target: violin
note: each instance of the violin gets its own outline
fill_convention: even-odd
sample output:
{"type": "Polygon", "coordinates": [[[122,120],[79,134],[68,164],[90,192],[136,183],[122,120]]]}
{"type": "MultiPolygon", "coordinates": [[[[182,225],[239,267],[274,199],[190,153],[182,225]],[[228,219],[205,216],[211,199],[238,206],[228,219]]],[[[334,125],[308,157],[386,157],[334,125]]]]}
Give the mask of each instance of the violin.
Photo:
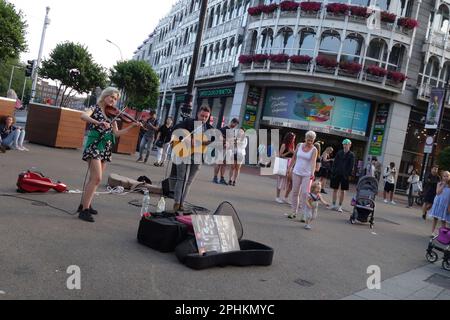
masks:
{"type": "Polygon", "coordinates": [[[107,117],[114,118],[114,120],[121,119],[123,122],[128,123],[139,123],[140,125],[140,122],[134,119],[134,118],[123,111],[121,111],[117,108],[113,106],[105,106],[105,113],[107,117]]]}

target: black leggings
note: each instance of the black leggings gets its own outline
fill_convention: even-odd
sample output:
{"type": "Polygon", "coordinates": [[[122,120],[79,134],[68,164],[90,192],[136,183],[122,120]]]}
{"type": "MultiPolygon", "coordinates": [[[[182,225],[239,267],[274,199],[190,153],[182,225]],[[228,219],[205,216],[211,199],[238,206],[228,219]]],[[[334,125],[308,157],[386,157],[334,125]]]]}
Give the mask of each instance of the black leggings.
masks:
{"type": "Polygon", "coordinates": [[[412,207],[414,204],[414,202],[416,198],[416,196],[413,196],[413,192],[412,187],[411,185],[408,192],[408,203],[409,207],[412,207]]]}

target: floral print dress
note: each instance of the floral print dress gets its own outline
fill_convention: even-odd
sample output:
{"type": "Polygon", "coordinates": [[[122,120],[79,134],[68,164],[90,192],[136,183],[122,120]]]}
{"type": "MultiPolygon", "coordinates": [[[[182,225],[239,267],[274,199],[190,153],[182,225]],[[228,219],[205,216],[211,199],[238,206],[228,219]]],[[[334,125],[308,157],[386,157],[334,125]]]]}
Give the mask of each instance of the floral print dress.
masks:
{"type": "MultiPolygon", "coordinates": [[[[93,160],[100,160],[103,162],[111,162],[112,154],[112,149],[114,142],[114,134],[111,126],[110,130],[100,126],[92,124],[89,124],[89,131],[88,140],[85,147],[82,158],[84,161],[93,160]]],[[[101,108],[97,105],[94,109],[93,113],[90,118],[100,122],[109,122],[110,120],[104,114],[101,108]]]]}

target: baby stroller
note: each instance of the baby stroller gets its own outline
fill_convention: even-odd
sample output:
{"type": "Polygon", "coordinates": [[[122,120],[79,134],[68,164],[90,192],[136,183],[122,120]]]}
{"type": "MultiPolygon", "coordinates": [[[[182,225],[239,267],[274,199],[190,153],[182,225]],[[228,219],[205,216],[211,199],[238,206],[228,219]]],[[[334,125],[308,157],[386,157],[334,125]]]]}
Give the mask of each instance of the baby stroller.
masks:
{"type": "Polygon", "coordinates": [[[450,228],[441,228],[438,236],[432,239],[429,244],[427,251],[426,258],[428,262],[433,263],[437,262],[439,258],[436,250],[444,253],[442,265],[443,269],[450,271],[450,228]]]}
{"type": "Polygon", "coordinates": [[[375,202],[378,191],[378,181],[373,177],[368,176],[363,178],[358,182],[357,189],[357,193],[355,198],[353,199],[352,204],[354,206],[354,210],[352,215],[349,222],[353,225],[357,222],[365,223],[369,223],[372,230],[374,225],[375,202]]]}

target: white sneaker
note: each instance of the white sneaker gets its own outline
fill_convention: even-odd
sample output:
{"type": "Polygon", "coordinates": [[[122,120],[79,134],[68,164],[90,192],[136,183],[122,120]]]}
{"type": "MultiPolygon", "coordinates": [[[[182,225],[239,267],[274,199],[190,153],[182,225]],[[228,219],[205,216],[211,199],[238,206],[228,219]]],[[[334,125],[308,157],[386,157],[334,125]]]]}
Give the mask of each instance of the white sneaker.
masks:
{"type": "Polygon", "coordinates": [[[284,201],[280,198],[276,198],[276,202],[280,204],[284,204],[284,201]]]}
{"type": "Polygon", "coordinates": [[[286,204],[291,205],[292,205],[292,201],[290,199],[286,198],[283,200],[286,204]]]}
{"type": "Polygon", "coordinates": [[[339,207],[337,211],[340,213],[343,213],[344,212],[342,207],[339,207]]]}
{"type": "Polygon", "coordinates": [[[21,151],[29,152],[30,150],[23,146],[21,147],[21,151]]]}
{"type": "Polygon", "coordinates": [[[336,211],[338,208],[339,207],[335,205],[331,205],[327,207],[329,210],[336,211]]]}
{"type": "Polygon", "coordinates": [[[392,205],[396,205],[396,202],[394,201],[391,202],[392,205]]]}
{"type": "Polygon", "coordinates": [[[388,204],[388,200],[385,199],[384,202],[386,204],[388,204]]]}
{"type": "Polygon", "coordinates": [[[312,230],[312,229],[311,225],[307,225],[303,228],[307,230],[312,230]]]}

